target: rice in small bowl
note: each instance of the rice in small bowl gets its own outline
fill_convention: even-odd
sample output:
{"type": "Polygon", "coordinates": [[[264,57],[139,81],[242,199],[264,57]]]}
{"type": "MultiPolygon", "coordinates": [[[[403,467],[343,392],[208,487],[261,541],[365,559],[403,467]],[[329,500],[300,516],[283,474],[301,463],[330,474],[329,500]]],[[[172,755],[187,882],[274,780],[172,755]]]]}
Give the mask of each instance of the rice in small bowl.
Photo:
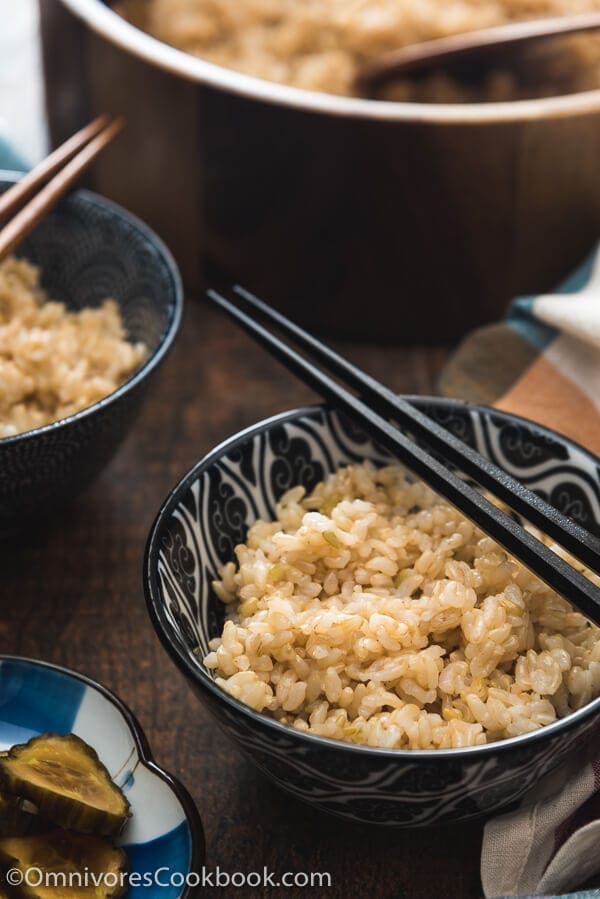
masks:
{"type": "MultiPolygon", "coordinates": [[[[77,191],[64,198],[19,246],[15,259],[6,260],[0,269],[0,538],[44,519],[76,497],[111,459],[134,422],[154,377],[177,335],[183,304],[182,286],[176,264],[161,240],[140,220],[112,202],[88,191],[77,191]]],[[[8,172],[0,172],[0,193],[6,191],[21,176],[8,172]]]]}
{"type": "Polygon", "coordinates": [[[0,261],[0,440],[54,423],[77,413],[110,395],[140,368],[149,353],[143,341],[131,342],[128,338],[117,299],[107,297],[97,306],[70,311],[63,302],[52,300],[42,286],[42,270],[25,259],[13,257],[0,261]]]}
{"type": "Polygon", "coordinates": [[[600,630],[424,484],[410,480],[398,464],[378,469],[369,462],[340,468],[307,497],[303,486],[294,487],[278,501],[276,521],[258,521],[250,527],[247,541],[235,548],[236,562],[226,563],[213,587],[230,612],[221,635],[213,640],[204,664],[219,675],[217,683],[247,705],[305,733],[383,748],[410,749],[446,749],[477,745],[534,731],[581,707],[600,693],[600,630]]]}
{"type": "MultiPolygon", "coordinates": [[[[156,521],[147,547],[146,586],[150,612],[162,642],[224,729],[266,774],[299,797],[327,811],[367,822],[411,826],[463,820],[498,810],[518,798],[544,774],[569,762],[575,746],[582,752],[593,743],[599,728],[600,648],[597,629],[425,486],[412,480],[369,439],[333,411],[317,407],[280,416],[230,439],[196,466],[173,492],[156,521]]],[[[597,533],[600,529],[600,478],[597,460],[572,442],[516,417],[448,401],[415,399],[418,406],[562,508],[576,508],[579,522],[597,533]]]]}

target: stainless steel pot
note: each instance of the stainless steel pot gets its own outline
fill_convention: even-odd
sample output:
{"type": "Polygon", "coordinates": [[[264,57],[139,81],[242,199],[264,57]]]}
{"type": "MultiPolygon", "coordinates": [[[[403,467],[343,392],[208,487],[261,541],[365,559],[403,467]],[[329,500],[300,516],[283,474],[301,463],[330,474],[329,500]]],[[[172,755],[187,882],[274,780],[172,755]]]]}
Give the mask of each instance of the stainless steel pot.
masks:
{"type": "Polygon", "coordinates": [[[128,118],[128,131],[95,170],[93,187],[127,206],[148,221],[172,247],[192,290],[219,279],[241,281],[319,330],[380,340],[453,340],[472,327],[497,318],[513,295],[549,290],[587,252],[600,234],[600,92],[506,104],[450,105],[393,104],[311,93],[238,74],[192,57],[160,43],[126,23],[100,0],[41,0],[50,130],[55,144],[99,111],[123,112],[128,118]]]}

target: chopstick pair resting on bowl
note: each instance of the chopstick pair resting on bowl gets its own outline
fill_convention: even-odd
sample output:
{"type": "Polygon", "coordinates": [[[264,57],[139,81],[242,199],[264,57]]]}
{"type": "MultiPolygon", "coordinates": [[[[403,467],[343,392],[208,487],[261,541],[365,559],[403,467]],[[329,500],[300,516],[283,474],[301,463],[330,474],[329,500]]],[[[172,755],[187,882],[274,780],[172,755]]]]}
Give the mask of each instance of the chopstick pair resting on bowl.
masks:
{"type": "Polygon", "coordinates": [[[16,212],[15,216],[0,231],[0,262],[11,253],[22,240],[28,235],[102,152],[123,129],[124,119],[102,115],[80,130],[54,151],[30,172],[0,196],[0,222],[16,212]],[[41,187],[40,191],[17,213],[19,207],[36,189],[41,187]]]}
{"type": "Polygon", "coordinates": [[[232,318],[260,344],[310,387],[358,423],[385,448],[541,579],[566,598],[594,623],[600,625],[600,589],[589,579],[438,459],[434,453],[442,457],[548,536],[588,568],[600,575],[600,540],[554,508],[536,494],[379,382],[365,373],[267,304],[238,285],[232,290],[245,308],[276,327],[287,337],[292,339],[308,356],[299,353],[223,295],[213,290],[207,291],[209,299],[232,318]],[[326,372],[345,382],[358,396],[348,390],[326,372]],[[319,362],[323,369],[314,365],[307,356],[319,362]],[[416,438],[429,448],[417,444],[416,438]]]}
{"type": "MultiPolygon", "coordinates": [[[[88,486],[120,446],[151,388],[152,380],[178,334],[183,304],[183,292],[179,272],[169,250],[152,230],[125,209],[89,191],[71,190],[76,180],[123,129],[123,119],[102,115],[80,130],[27,175],[9,172],[0,176],[0,262],[15,249],[20,258],[14,267],[9,259],[1,279],[10,283],[13,272],[28,271],[42,290],[41,298],[58,302],[56,319],[51,317],[40,359],[35,362],[34,391],[25,397],[18,422],[10,422],[15,393],[8,391],[1,425],[15,425],[16,432],[3,427],[0,442],[0,540],[33,523],[41,523],[88,486]],[[73,340],[69,354],[54,346],[65,324],[77,334],[76,317],[83,309],[101,309],[109,297],[114,303],[128,344],[137,345],[136,366],[102,382],[113,389],[87,394],[89,353],[82,345],[82,362],[74,406],[60,402],[61,364],[71,365],[80,345],[73,340]],[[58,389],[43,392],[51,381],[58,389]],[[46,409],[46,397],[53,399],[46,409]]],[[[8,315],[18,329],[23,328],[24,340],[13,346],[8,331],[0,355],[17,361],[19,374],[30,363],[38,345],[30,340],[25,317],[20,315],[20,291],[11,288],[8,315]]],[[[116,345],[112,339],[93,343],[98,362],[103,367],[116,345]]],[[[24,292],[27,309],[34,298],[33,288],[24,292]]]]}

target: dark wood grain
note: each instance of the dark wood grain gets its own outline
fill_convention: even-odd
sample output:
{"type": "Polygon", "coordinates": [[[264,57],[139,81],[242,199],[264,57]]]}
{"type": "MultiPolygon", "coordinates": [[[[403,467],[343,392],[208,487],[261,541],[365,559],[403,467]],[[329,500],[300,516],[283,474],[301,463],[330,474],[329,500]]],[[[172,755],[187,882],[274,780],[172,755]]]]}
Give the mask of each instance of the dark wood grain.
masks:
{"type": "MultiPolygon", "coordinates": [[[[262,871],[264,864],[278,874],[288,871],[323,871],[332,874],[332,889],[270,890],[270,896],[386,897],[470,899],[481,895],[478,875],[481,825],[454,827],[439,831],[395,832],[351,825],[313,811],[277,790],[225,740],[163,651],[150,624],[144,604],[141,575],[145,539],[157,509],[171,486],[206,450],[241,427],[276,412],[312,400],[312,396],[231,325],[200,303],[189,302],[180,339],[155,383],[147,405],[134,431],[116,459],[85,495],[50,522],[1,544],[2,606],[1,651],[37,657],[73,667],[97,679],[116,691],[139,717],[158,761],[181,778],[197,801],[207,834],[207,866],[228,871],[262,871]]],[[[447,355],[442,349],[388,349],[342,345],[350,357],[401,392],[429,393],[447,355]]],[[[220,890],[220,895],[261,895],[261,890],[220,890]]]]}

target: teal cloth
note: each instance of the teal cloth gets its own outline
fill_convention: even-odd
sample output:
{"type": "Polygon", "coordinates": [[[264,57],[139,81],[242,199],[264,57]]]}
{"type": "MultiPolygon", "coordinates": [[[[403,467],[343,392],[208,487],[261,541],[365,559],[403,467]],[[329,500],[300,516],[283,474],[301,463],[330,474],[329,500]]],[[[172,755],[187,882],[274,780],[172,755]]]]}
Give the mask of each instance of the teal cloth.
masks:
{"type": "Polygon", "coordinates": [[[27,167],[21,158],[0,135],[0,169],[19,171],[25,171],[27,167]]]}
{"type": "Polygon", "coordinates": [[[562,894],[559,896],[539,896],[537,895],[529,897],[524,897],[524,899],[600,899],[600,889],[593,889],[593,890],[578,892],[579,893],[562,894]]]}

